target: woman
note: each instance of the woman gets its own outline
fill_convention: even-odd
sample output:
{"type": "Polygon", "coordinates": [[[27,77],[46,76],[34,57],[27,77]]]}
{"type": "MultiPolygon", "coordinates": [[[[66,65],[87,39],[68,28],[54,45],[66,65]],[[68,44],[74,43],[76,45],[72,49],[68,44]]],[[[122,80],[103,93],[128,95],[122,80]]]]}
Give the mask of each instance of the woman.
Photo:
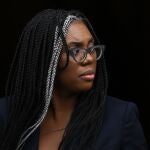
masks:
{"type": "Polygon", "coordinates": [[[137,109],[135,104],[122,101],[112,97],[107,96],[107,76],[104,58],[104,46],[101,45],[91,25],[86,17],[81,13],[77,11],[51,10],[44,10],[35,16],[26,26],[22,33],[13,62],[6,87],[6,97],[0,100],[1,137],[0,144],[0,149],[5,150],[59,150],[100,150],[121,150],[133,150],[137,149],[142,150],[147,150],[142,129],[137,116],[137,109]]]}

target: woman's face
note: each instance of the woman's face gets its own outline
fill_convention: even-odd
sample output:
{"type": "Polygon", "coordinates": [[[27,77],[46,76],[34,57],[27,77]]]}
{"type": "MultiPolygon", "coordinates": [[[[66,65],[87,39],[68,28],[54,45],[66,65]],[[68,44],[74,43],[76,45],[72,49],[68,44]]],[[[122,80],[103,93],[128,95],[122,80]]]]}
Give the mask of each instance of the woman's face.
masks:
{"type": "MultiPolygon", "coordinates": [[[[81,92],[86,91],[92,88],[93,82],[95,77],[96,69],[96,61],[93,55],[87,54],[87,58],[81,63],[77,63],[70,55],[69,58],[69,62],[66,68],[59,72],[66,62],[67,58],[66,57],[66,53],[64,52],[62,52],[60,56],[60,59],[58,65],[58,70],[56,78],[56,82],[58,86],[59,84],[59,88],[61,88],[70,92],[77,93],[81,92]]],[[[73,21],[70,25],[68,29],[68,33],[66,37],[66,41],[69,49],[76,48],[88,48],[94,45],[94,40],[91,34],[85,24],[81,21],[73,21]]]]}

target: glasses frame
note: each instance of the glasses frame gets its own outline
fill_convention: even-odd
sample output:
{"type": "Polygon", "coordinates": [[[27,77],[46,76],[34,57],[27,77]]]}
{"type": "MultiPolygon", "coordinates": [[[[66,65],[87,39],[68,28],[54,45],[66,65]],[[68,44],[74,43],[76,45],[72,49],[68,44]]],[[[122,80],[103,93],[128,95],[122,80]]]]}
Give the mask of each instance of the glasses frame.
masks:
{"type": "Polygon", "coordinates": [[[94,45],[94,46],[87,48],[79,48],[77,49],[83,50],[84,54],[84,56],[82,60],[80,61],[76,60],[75,56],[73,51],[78,48],[71,48],[67,50],[69,50],[69,54],[77,63],[81,63],[84,62],[84,61],[87,57],[88,52],[90,55],[92,53],[94,49],[99,48],[101,48],[101,52],[99,57],[95,59],[97,60],[96,61],[100,59],[101,58],[103,54],[105,49],[105,45],[94,45]]]}

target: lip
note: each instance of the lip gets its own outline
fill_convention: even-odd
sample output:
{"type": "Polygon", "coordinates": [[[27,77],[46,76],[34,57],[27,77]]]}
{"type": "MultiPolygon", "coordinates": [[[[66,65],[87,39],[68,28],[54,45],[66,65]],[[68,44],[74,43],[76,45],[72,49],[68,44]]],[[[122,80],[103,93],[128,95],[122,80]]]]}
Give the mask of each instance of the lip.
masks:
{"type": "Polygon", "coordinates": [[[80,79],[81,78],[84,80],[89,81],[94,80],[95,76],[95,72],[92,70],[88,70],[86,71],[80,75],[80,79]]]}

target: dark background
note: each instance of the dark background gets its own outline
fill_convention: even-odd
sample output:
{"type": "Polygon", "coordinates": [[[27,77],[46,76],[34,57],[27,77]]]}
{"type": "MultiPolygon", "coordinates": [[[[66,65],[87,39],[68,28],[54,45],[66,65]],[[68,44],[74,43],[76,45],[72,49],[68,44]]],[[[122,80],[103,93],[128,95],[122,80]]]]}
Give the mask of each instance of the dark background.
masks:
{"type": "Polygon", "coordinates": [[[149,50],[145,43],[148,43],[149,35],[146,26],[147,28],[150,24],[147,20],[148,20],[148,12],[146,8],[149,8],[145,5],[143,12],[141,9],[141,4],[136,3],[131,0],[110,0],[112,1],[104,0],[99,2],[95,0],[85,1],[81,1],[77,0],[73,1],[69,0],[61,1],[56,0],[52,1],[48,0],[12,0],[6,2],[0,6],[1,7],[0,18],[1,16],[0,29],[0,35],[1,39],[0,48],[0,65],[1,71],[0,76],[0,96],[4,96],[4,88],[12,59],[19,36],[26,22],[30,20],[36,13],[44,9],[49,8],[77,9],[81,11],[88,17],[92,24],[96,32],[102,43],[106,45],[106,49],[105,54],[108,72],[109,81],[109,85],[108,94],[122,99],[136,103],[139,109],[141,123],[143,127],[148,144],[150,140],[150,121],[149,113],[150,115],[149,105],[149,91],[148,77],[149,63],[146,57],[149,50]],[[141,14],[145,11],[145,15],[141,14]]]}

